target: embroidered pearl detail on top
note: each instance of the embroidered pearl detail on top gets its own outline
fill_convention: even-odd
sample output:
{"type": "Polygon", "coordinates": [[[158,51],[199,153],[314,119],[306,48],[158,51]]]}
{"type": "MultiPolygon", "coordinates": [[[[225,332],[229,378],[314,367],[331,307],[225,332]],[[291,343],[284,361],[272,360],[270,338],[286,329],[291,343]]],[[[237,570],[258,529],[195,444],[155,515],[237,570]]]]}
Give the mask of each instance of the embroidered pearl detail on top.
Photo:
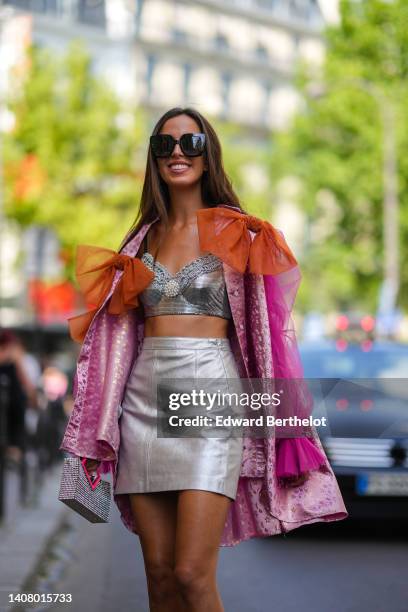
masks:
{"type": "Polygon", "coordinates": [[[179,283],[175,278],[171,278],[173,279],[168,280],[164,286],[163,288],[163,292],[166,297],[176,297],[180,292],[181,288],[179,283]]]}

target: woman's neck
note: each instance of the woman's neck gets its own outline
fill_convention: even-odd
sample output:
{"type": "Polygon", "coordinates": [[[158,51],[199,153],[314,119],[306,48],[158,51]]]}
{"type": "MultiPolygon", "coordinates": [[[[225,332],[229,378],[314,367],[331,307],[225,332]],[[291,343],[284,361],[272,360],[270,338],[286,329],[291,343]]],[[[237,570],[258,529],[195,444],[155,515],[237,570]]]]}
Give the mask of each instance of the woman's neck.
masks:
{"type": "Polygon", "coordinates": [[[201,208],[205,207],[205,204],[202,199],[200,183],[195,189],[170,191],[169,195],[170,197],[170,201],[169,220],[172,225],[180,223],[182,224],[190,221],[196,217],[196,211],[201,208]]]}

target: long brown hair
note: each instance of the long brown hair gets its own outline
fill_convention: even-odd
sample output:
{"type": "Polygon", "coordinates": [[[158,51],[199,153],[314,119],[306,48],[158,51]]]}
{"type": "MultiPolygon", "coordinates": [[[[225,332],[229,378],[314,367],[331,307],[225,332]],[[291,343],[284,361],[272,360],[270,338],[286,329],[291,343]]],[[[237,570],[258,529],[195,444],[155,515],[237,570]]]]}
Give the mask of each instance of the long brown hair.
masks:
{"type": "MultiPolygon", "coordinates": [[[[215,130],[207,119],[198,111],[189,107],[174,107],[162,115],[154,127],[152,135],[158,134],[168,119],[184,114],[189,116],[196,121],[206,138],[206,144],[204,155],[208,170],[204,171],[201,181],[202,198],[208,208],[223,204],[229,204],[237,207],[244,211],[225,171],[223,166],[221,145],[215,130]]],[[[168,212],[170,205],[170,199],[167,185],[160,175],[157,163],[149,146],[144,180],[139,209],[136,217],[120,246],[119,251],[123,248],[130,239],[144,224],[153,221],[158,215],[165,225],[168,225],[168,212]]]]}

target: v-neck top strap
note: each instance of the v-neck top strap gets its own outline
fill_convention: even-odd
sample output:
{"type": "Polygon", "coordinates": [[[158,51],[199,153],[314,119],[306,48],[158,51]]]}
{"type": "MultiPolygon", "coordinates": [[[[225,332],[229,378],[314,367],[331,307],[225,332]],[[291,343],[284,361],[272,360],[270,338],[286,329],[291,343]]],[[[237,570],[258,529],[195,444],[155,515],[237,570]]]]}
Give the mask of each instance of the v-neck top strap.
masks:
{"type": "Polygon", "coordinates": [[[144,291],[139,294],[139,298],[143,305],[146,317],[156,316],[166,314],[199,314],[217,316],[228,319],[232,318],[223,272],[222,260],[211,253],[204,254],[185,265],[173,275],[164,265],[154,259],[152,253],[146,252],[140,258],[147,267],[153,271],[155,275],[153,281],[144,291]]]}

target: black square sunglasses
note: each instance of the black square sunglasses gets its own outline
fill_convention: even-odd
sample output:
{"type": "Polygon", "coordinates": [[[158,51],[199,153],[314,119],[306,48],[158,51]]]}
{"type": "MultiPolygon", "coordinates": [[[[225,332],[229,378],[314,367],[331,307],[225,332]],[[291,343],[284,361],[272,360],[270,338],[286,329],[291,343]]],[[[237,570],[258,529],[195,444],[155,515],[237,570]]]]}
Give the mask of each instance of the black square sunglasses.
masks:
{"type": "Polygon", "coordinates": [[[170,157],[177,143],[179,143],[181,149],[184,154],[189,157],[199,156],[203,154],[205,146],[205,134],[201,133],[185,133],[178,140],[169,134],[158,134],[150,137],[150,143],[153,154],[157,157],[170,157]]]}

